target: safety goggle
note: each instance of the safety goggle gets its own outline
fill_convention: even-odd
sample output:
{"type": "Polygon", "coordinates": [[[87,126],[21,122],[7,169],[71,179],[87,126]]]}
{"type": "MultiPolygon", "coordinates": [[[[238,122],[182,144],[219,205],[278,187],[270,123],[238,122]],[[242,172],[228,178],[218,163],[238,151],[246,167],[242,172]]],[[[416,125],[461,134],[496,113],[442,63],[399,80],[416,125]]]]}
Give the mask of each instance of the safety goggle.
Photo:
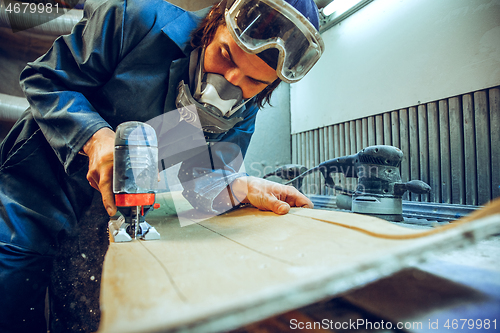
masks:
{"type": "Polygon", "coordinates": [[[319,59],[324,49],[324,44],[319,33],[311,23],[299,12],[285,1],[281,0],[236,0],[229,1],[225,13],[225,19],[227,27],[238,46],[248,53],[257,54],[272,67],[276,69],[278,77],[288,83],[296,82],[303,78],[319,59]]]}

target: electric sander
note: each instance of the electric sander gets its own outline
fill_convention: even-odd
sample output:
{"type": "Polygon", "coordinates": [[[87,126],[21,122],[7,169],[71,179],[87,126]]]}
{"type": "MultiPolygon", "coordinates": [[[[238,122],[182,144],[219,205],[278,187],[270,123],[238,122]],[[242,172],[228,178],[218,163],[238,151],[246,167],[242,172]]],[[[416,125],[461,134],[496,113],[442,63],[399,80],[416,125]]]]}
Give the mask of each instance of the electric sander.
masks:
{"type": "MultiPolygon", "coordinates": [[[[387,220],[396,222],[403,221],[402,210],[402,196],[407,191],[419,194],[430,193],[431,187],[423,181],[415,180],[403,183],[401,177],[399,168],[404,154],[399,148],[386,145],[378,145],[365,148],[353,155],[335,158],[324,162],[315,167],[304,172],[299,176],[287,182],[286,184],[298,184],[297,189],[301,190],[301,181],[306,175],[319,170],[325,178],[325,185],[341,192],[337,194],[337,208],[351,210],[352,212],[376,216],[387,220]],[[332,174],[341,173],[350,178],[358,178],[358,184],[355,191],[350,191],[335,185],[332,174]]],[[[287,165],[277,170],[285,168],[292,170],[303,170],[296,165],[287,165]]],[[[287,172],[275,173],[283,179],[290,179],[281,175],[287,172]]]]}
{"type": "MultiPolygon", "coordinates": [[[[318,168],[323,175],[327,186],[338,189],[335,185],[331,174],[342,173],[347,177],[358,178],[358,184],[354,193],[349,194],[352,199],[351,207],[352,212],[371,215],[395,222],[403,221],[402,210],[402,196],[407,191],[419,194],[429,193],[431,189],[429,185],[419,180],[414,180],[404,183],[402,181],[399,168],[404,154],[399,148],[386,145],[378,145],[365,148],[353,155],[331,159],[320,164],[318,168]]],[[[338,208],[349,208],[349,198],[347,198],[347,207],[338,208]]]]}
{"type": "Polygon", "coordinates": [[[114,230],[112,234],[115,242],[124,242],[139,238],[146,240],[159,239],[160,235],[155,228],[148,224],[144,219],[147,213],[159,207],[155,202],[156,196],[155,191],[158,180],[158,144],[155,130],[149,125],[141,122],[131,121],[119,125],[116,130],[115,141],[113,175],[113,189],[115,196],[115,203],[122,216],[119,218],[121,226],[118,230],[114,230]]]}

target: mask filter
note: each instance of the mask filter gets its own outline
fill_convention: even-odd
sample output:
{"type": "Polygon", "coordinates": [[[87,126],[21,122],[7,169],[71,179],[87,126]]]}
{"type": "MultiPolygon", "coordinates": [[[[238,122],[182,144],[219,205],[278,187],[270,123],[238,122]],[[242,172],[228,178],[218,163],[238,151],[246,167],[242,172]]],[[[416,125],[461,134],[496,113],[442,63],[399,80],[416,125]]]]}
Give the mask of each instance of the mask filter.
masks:
{"type": "Polygon", "coordinates": [[[223,116],[219,109],[211,105],[199,103],[191,94],[188,85],[184,84],[184,81],[181,81],[178,86],[178,93],[176,101],[176,105],[179,110],[182,119],[188,123],[196,123],[198,120],[204,132],[211,133],[224,133],[228,131],[232,128],[239,122],[244,119],[240,117],[234,117],[228,118],[223,116]],[[191,106],[195,107],[196,111],[194,113],[191,106]]]}
{"type": "Polygon", "coordinates": [[[211,73],[205,74],[206,80],[201,82],[201,93],[192,96],[202,104],[215,107],[220,111],[223,116],[227,116],[233,107],[241,102],[243,98],[241,88],[235,86],[228,81],[222,75],[211,73]]]}
{"type": "Polygon", "coordinates": [[[193,123],[199,120],[204,132],[211,133],[224,133],[228,131],[244,119],[234,114],[248,101],[243,101],[243,94],[242,90],[225,79],[223,75],[212,73],[204,73],[203,68],[204,50],[196,50],[191,53],[190,68],[190,72],[191,82],[195,88],[193,94],[189,86],[182,81],[178,84],[178,92],[176,100],[176,106],[180,109],[182,119],[189,123],[193,123]],[[195,106],[197,112],[194,112],[187,106],[195,106]]]}

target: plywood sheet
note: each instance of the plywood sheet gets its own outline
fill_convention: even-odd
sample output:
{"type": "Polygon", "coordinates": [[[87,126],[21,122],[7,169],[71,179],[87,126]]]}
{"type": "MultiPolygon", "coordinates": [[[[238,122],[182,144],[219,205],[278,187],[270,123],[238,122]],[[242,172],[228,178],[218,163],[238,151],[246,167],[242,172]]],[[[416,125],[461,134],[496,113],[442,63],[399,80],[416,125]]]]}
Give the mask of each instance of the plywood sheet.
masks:
{"type": "Polygon", "coordinates": [[[490,215],[478,220],[456,224],[442,230],[430,232],[405,228],[373,217],[339,212],[293,208],[288,215],[281,216],[251,208],[244,208],[192,225],[181,227],[176,217],[159,212],[149,218],[149,222],[156,226],[162,237],[160,241],[136,241],[129,243],[112,243],[105,259],[101,300],[103,315],[99,332],[197,331],[202,332],[227,330],[320,300],[346,291],[395,272],[425,257],[428,253],[464,245],[500,231],[500,214],[490,215]]]}

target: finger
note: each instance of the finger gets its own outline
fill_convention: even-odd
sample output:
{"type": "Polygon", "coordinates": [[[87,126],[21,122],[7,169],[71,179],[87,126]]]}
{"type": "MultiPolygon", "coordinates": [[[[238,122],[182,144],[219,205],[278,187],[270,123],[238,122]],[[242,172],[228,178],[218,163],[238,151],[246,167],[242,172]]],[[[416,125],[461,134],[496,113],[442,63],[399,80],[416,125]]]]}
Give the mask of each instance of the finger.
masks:
{"type": "Polygon", "coordinates": [[[314,205],[311,200],[295,188],[291,186],[287,186],[286,196],[285,201],[288,203],[292,206],[307,208],[312,208],[315,206],[314,205]]]}
{"type": "Polygon", "coordinates": [[[312,201],[304,195],[303,194],[299,194],[301,195],[297,197],[295,201],[295,205],[298,207],[307,208],[314,208],[314,205],[312,201]]]}
{"type": "Polygon", "coordinates": [[[274,207],[273,212],[279,215],[283,215],[288,213],[290,209],[290,205],[288,203],[278,200],[278,202],[274,207]]]}
{"type": "Polygon", "coordinates": [[[93,177],[93,173],[89,171],[87,175],[87,179],[89,182],[90,186],[97,190],[99,190],[98,183],[94,176],[93,177]]]}
{"type": "Polygon", "coordinates": [[[105,187],[101,189],[101,193],[103,202],[103,204],[109,216],[112,216],[116,214],[117,210],[116,203],[115,205],[114,195],[110,187],[105,187]]]}
{"type": "Polygon", "coordinates": [[[290,205],[286,202],[282,201],[278,199],[274,196],[273,195],[269,195],[264,198],[264,206],[266,210],[270,210],[279,215],[283,215],[288,213],[290,209],[290,205]]]}
{"type": "Polygon", "coordinates": [[[101,193],[103,204],[105,208],[108,213],[108,215],[112,216],[116,214],[117,210],[116,203],[115,205],[114,195],[112,187],[112,181],[106,179],[100,183],[99,186],[99,190],[101,193]]]}

